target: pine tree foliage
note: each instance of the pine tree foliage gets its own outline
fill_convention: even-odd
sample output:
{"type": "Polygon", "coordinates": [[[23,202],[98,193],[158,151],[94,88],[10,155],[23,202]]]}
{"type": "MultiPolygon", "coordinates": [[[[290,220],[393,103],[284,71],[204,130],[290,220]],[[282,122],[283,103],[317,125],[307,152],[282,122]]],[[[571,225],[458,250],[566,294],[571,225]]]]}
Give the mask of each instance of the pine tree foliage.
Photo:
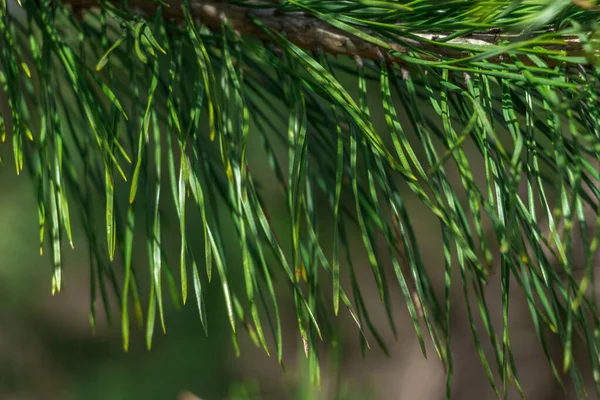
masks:
{"type": "MultiPolygon", "coordinates": [[[[349,243],[349,229],[359,230],[381,301],[390,316],[390,285],[399,285],[422,350],[430,340],[447,372],[449,397],[453,369],[450,342],[450,288],[455,285],[463,289],[474,340],[485,372],[499,397],[511,384],[522,390],[512,352],[508,324],[510,283],[524,292],[535,332],[558,381],[567,373],[582,398],[584,394],[581,368],[591,368],[600,395],[600,325],[593,282],[600,228],[600,82],[600,9],[593,0],[401,0],[227,0],[24,1],[18,4],[0,0],[0,85],[12,113],[0,116],[0,133],[5,147],[12,143],[16,173],[29,173],[37,196],[41,250],[48,242],[52,261],[52,292],[61,290],[63,243],[74,244],[71,225],[76,218],[84,226],[89,242],[92,293],[119,298],[124,349],[128,349],[131,319],[144,324],[149,348],[157,322],[165,330],[164,305],[170,295],[176,304],[193,298],[206,330],[205,280],[220,285],[235,345],[241,328],[247,330],[255,342],[283,362],[282,327],[274,280],[283,281],[294,301],[299,330],[314,378],[319,379],[317,345],[328,338],[328,319],[340,312],[350,312],[365,348],[371,338],[386,349],[366,310],[349,243]],[[414,230],[420,218],[406,210],[406,196],[414,196],[438,219],[442,240],[436,245],[444,255],[445,292],[435,292],[414,230]],[[269,201],[261,193],[260,180],[275,178],[287,203],[289,240],[279,240],[269,216],[269,201]],[[493,326],[484,286],[492,272],[501,275],[502,324],[493,326]],[[181,247],[177,255],[164,252],[164,207],[175,207],[181,247]],[[261,139],[271,172],[257,175],[248,165],[247,143],[251,134],[261,139]],[[145,243],[151,277],[148,307],[142,305],[138,278],[144,265],[134,259],[134,243],[145,243]],[[188,235],[191,212],[200,215],[202,236],[188,235]],[[560,341],[563,359],[553,359],[548,348],[549,335],[560,341]],[[573,360],[572,349],[575,341],[584,343],[590,359],[573,360]],[[229,262],[224,248],[233,243],[241,254],[241,264],[229,262]],[[375,128],[374,107],[382,108],[386,129],[375,128]],[[229,282],[236,271],[243,275],[244,286],[238,291],[229,282]],[[476,147],[481,161],[472,160],[464,150],[466,144],[476,147]],[[477,183],[472,170],[483,165],[485,184],[477,183]],[[319,215],[332,215],[332,227],[319,227],[319,215]],[[331,250],[323,244],[323,231],[332,231],[331,250]],[[232,222],[237,235],[225,237],[223,226],[232,222]],[[584,252],[585,265],[575,265],[573,253],[584,252]],[[383,263],[390,257],[394,275],[384,273],[383,263]],[[481,349],[484,340],[494,348],[491,358],[481,349]],[[592,209],[596,221],[586,221],[585,210],[592,209]],[[581,243],[573,241],[573,231],[581,231],[581,243]],[[542,219],[549,221],[547,232],[537,222],[542,219]],[[484,331],[475,329],[477,318],[483,322],[484,331]],[[460,281],[454,281],[452,270],[459,270],[460,281]],[[457,171],[459,179],[451,179],[449,169],[457,171]],[[93,208],[99,198],[104,210],[93,208]]],[[[91,321],[95,321],[96,296],[92,294],[91,321]]]]}

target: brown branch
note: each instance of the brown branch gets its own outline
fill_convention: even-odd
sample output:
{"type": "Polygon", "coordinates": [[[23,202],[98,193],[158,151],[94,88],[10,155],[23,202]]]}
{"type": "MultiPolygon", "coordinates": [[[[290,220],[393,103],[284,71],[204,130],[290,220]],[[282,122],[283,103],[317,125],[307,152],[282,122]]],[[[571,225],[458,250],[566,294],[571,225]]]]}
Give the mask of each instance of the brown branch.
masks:
{"type": "MultiPolygon", "coordinates": [[[[400,61],[384,49],[370,42],[334,27],[320,19],[303,12],[282,13],[278,8],[260,9],[233,5],[223,1],[190,0],[190,9],[193,17],[214,30],[219,30],[223,19],[235,30],[241,34],[255,37],[264,40],[269,40],[268,35],[252,21],[257,18],[266,26],[278,32],[285,32],[287,39],[296,45],[306,50],[319,50],[334,55],[342,55],[363,59],[380,60],[385,59],[391,62],[400,61]]],[[[399,36],[397,41],[386,41],[391,49],[401,54],[407,54],[410,46],[436,55],[450,57],[466,57],[468,53],[457,49],[452,49],[424,41],[399,36]]],[[[482,33],[475,33],[468,36],[451,39],[447,43],[461,45],[494,46],[505,40],[514,41],[523,40],[517,35],[482,33]]],[[[543,46],[549,50],[562,50],[571,56],[583,54],[582,45],[577,37],[566,37],[554,45],[543,46]]],[[[176,22],[183,21],[182,0],[169,0],[169,7],[163,8],[163,14],[168,20],[176,22]]],[[[133,11],[147,16],[156,14],[157,4],[147,0],[129,0],[129,6],[133,11]]],[[[79,11],[84,11],[99,4],[97,0],[62,0],[66,3],[70,4],[79,11]]],[[[411,33],[415,36],[430,40],[441,40],[449,34],[411,33]]],[[[428,59],[439,59],[433,56],[422,57],[428,59]]],[[[117,4],[119,0],[110,0],[117,4]]]]}

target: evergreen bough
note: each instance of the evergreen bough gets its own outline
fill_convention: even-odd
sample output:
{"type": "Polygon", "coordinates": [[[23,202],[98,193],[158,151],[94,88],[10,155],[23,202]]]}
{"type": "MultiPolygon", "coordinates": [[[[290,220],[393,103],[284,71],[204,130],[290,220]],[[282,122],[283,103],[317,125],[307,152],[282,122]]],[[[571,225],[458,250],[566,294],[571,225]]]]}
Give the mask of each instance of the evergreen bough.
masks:
{"type": "Polygon", "coordinates": [[[579,396],[584,397],[581,363],[572,359],[573,341],[584,342],[598,395],[600,391],[600,330],[594,284],[600,221],[600,85],[600,7],[592,0],[412,0],[231,0],[227,1],[175,0],[24,0],[21,5],[0,0],[0,86],[12,113],[0,116],[1,141],[11,143],[16,173],[28,172],[35,187],[40,225],[40,252],[47,236],[53,265],[52,292],[61,291],[63,242],[73,243],[71,222],[78,217],[88,236],[92,282],[91,323],[95,323],[95,292],[99,291],[106,304],[111,291],[119,298],[124,349],[129,348],[130,310],[143,323],[138,282],[140,264],[132,261],[134,237],[145,237],[151,279],[145,319],[147,346],[151,345],[157,314],[164,331],[165,288],[177,304],[193,296],[206,330],[203,279],[220,282],[235,346],[240,326],[269,353],[266,336],[271,333],[278,360],[283,363],[282,330],[274,279],[282,277],[294,301],[299,329],[314,380],[319,378],[317,343],[328,338],[328,319],[341,308],[352,315],[365,348],[371,335],[384,350],[385,344],[368,316],[354,269],[347,230],[358,226],[377,288],[391,323],[389,285],[399,284],[422,350],[429,339],[447,372],[447,396],[451,397],[450,285],[462,286],[477,349],[492,387],[500,397],[512,382],[523,395],[513,358],[508,327],[510,282],[524,293],[536,334],[558,381],[568,371],[579,396]],[[445,292],[436,294],[423,262],[414,228],[420,218],[405,207],[406,196],[416,196],[438,220],[442,239],[437,245],[445,260],[445,292]],[[276,178],[287,201],[289,242],[279,240],[269,218],[269,201],[261,196],[260,180],[276,178]],[[178,262],[165,253],[161,217],[165,203],[176,210],[181,247],[178,262]],[[503,318],[500,329],[492,325],[484,286],[491,273],[500,274],[503,318]],[[250,134],[261,138],[272,173],[259,177],[248,165],[246,145],[250,134]],[[324,249],[318,215],[332,214],[332,249],[324,249]],[[559,362],[548,351],[547,335],[557,337],[565,356],[559,362]],[[242,264],[227,262],[224,244],[233,242],[241,252],[242,264]],[[189,236],[189,212],[200,214],[202,236],[189,236]],[[379,100],[387,129],[375,129],[373,97],[379,100]],[[230,287],[231,274],[243,270],[244,291],[230,287]],[[484,166],[485,183],[476,183],[472,165],[484,166]],[[390,257],[395,277],[384,275],[383,256],[390,257]],[[481,160],[472,160],[462,147],[467,143],[476,148],[481,160]],[[223,237],[224,224],[233,222],[237,236],[223,237]],[[490,341],[494,356],[489,360],[482,348],[482,340],[490,341]],[[105,208],[102,214],[92,207],[98,197],[105,208]],[[115,264],[124,266],[122,283],[117,278],[115,264]],[[453,283],[451,270],[458,268],[461,281],[453,283]],[[486,332],[474,328],[478,313],[486,332]],[[583,253],[584,266],[573,261],[576,253],[583,253]],[[340,276],[349,276],[349,287],[342,286],[340,276]],[[449,177],[448,170],[458,171],[458,179],[449,177]],[[537,221],[547,219],[546,230],[537,221]]]}

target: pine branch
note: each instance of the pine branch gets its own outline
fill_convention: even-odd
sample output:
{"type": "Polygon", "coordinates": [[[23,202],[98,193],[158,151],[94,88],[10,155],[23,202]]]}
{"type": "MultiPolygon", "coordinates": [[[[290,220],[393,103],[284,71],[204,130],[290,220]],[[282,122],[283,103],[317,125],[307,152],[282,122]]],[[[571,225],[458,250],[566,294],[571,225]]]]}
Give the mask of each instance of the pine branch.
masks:
{"type": "MultiPolygon", "coordinates": [[[[190,0],[190,9],[195,18],[212,29],[220,31],[222,22],[225,18],[231,27],[240,34],[254,37],[266,41],[270,39],[267,33],[255,23],[255,19],[259,20],[264,26],[284,34],[289,41],[306,50],[322,51],[331,54],[378,61],[385,59],[389,62],[403,63],[394,53],[405,55],[415,48],[431,55],[421,53],[420,57],[425,60],[439,60],[441,56],[454,58],[465,57],[470,54],[460,49],[452,48],[446,45],[477,46],[484,52],[501,43],[514,43],[528,39],[525,34],[501,33],[499,28],[493,28],[483,32],[471,32],[463,36],[449,38],[453,32],[410,32],[411,37],[395,35],[393,40],[382,38],[367,29],[361,29],[366,33],[380,39],[387,44],[389,50],[340,29],[306,12],[285,12],[278,8],[254,8],[251,4],[247,6],[234,5],[227,2],[190,0]]],[[[542,47],[546,50],[564,52],[564,56],[581,56],[583,52],[581,40],[575,36],[563,36],[542,47]]],[[[174,23],[182,23],[184,19],[182,7],[184,2],[180,0],[169,0],[168,7],[163,8],[163,16],[174,23]]],[[[156,15],[157,3],[144,0],[130,0],[129,5],[132,11],[143,16],[156,15]]],[[[81,13],[101,4],[94,0],[63,0],[67,4],[71,4],[76,11],[81,13]]],[[[492,62],[502,61],[502,55],[487,59],[492,62]]],[[[400,21],[397,26],[402,30],[400,21]]]]}
{"type": "MultiPolygon", "coordinates": [[[[131,305],[141,322],[142,309],[133,258],[138,236],[145,237],[151,275],[145,341],[150,349],[157,321],[164,325],[167,290],[177,306],[180,301],[164,238],[173,231],[160,226],[163,209],[175,206],[181,242],[179,261],[182,302],[188,298],[188,274],[193,273],[193,288],[200,319],[206,330],[206,309],[202,285],[218,275],[235,346],[242,327],[269,353],[265,332],[270,329],[279,363],[283,363],[283,335],[275,279],[282,276],[296,307],[298,330],[308,357],[311,379],[318,380],[320,340],[330,338],[327,303],[350,313],[366,349],[368,335],[386,352],[386,345],[369,316],[353,263],[355,251],[364,251],[391,329],[396,331],[389,288],[397,280],[423,353],[428,336],[447,372],[448,396],[452,384],[451,293],[462,289],[474,342],[490,383],[499,398],[511,380],[524,397],[509,340],[509,297],[521,290],[544,353],[559,383],[562,379],[547,343],[549,332],[556,335],[578,396],[582,397],[581,361],[571,350],[582,341],[589,351],[592,376],[600,376],[600,358],[594,338],[600,324],[593,271],[600,235],[600,173],[596,169],[600,146],[599,66],[600,14],[569,2],[540,1],[446,2],[423,0],[409,2],[364,0],[288,0],[283,4],[237,0],[224,1],[174,0],[166,8],[147,0],[63,0],[86,19],[78,22],[62,4],[23,2],[28,24],[11,15],[0,2],[0,89],[6,96],[11,113],[0,117],[0,138],[11,134],[16,171],[29,170],[36,188],[41,248],[49,236],[53,261],[52,290],[60,291],[62,275],[61,243],[71,238],[71,216],[80,209],[91,251],[91,293],[99,292],[107,304],[110,289],[121,299],[123,345],[128,349],[131,305]],[[273,199],[266,198],[260,182],[273,178],[288,207],[288,240],[280,241],[269,216],[273,199]],[[492,265],[500,264],[502,323],[498,325],[486,286],[492,265]],[[424,253],[423,241],[444,254],[444,299],[431,276],[441,273],[424,253]],[[261,140],[270,172],[250,168],[247,152],[249,140],[261,140]],[[424,216],[407,199],[414,200],[439,221],[441,239],[417,228],[424,216]],[[571,233],[581,229],[585,268],[581,281],[573,272],[578,265],[571,233]],[[333,214],[332,253],[321,242],[331,232],[319,227],[321,216],[333,214]],[[95,202],[102,203],[106,224],[101,235],[93,225],[95,202]],[[243,264],[233,263],[224,248],[237,241],[243,264]],[[121,288],[114,271],[119,253],[124,262],[124,282],[121,288]],[[356,58],[356,67],[333,61],[325,53],[356,58]],[[593,236],[588,231],[586,207],[597,216],[593,236]],[[348,226],[357,227],[362,245],[355,249],[348,226]],[[203,222],[190,227],[188,209],[195,209],[203,222]],[[243,274],[246,291],[229,284],[243,274]],[[129,197],[124,196],[118,175],[129,183],[129,197]],[[203,261],[192,249],[203,238],[203,261]],[[393,274],[388,275],[381,256],[389,257],[393,274]],[[356,79],[338,80],[338,72],[350,72],[356,79]],[[483,350],[481,338],[489,339],[493,353],[483,350]],[[269,41],[278,49],[264,47],[259,40],[269,41]],[[549,234],[538,222],[546,218],[549,234]],[[237,228],[232,241],[229,223],[237,228]],[[384,238],[387,252],[377,243],[384,238]],[[201,239],[192,230],[201,227],[201,239]]],[[[95,321],[96,303],[90,303],[91,322],[95,321]]]]}

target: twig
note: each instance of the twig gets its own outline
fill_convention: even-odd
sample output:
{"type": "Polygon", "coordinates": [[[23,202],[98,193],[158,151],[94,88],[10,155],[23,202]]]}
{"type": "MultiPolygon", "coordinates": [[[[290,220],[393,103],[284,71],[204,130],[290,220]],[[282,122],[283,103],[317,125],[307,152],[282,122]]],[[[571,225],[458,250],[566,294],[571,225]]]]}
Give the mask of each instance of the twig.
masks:
{"type": "MultiPolygon", "coordinates": [[[[241,34],[255,37],[264,40],[269,40],[268,35],[252,21],[255,17],[265,26],[279,32],[285,32],[287,39],[296,45],[307,50],[320,50],[333,55],[341,55],[379,61],[383,55],[390,62],[400,62],[394,55],[377,45],[335,27],[316,17],[304,12],[291,12],[283,13],[277,8],[260,9],[230,4],[225,1],[219,2],[214,1],[190,0],[190,8],[192,15],[202,23],[215,30],[220,30],[223,18],[235,30],[241,34]]],[[[518,35],[510,34],[477,33],[444,41],[450,33],[421,33],[409,32],[415,38],[396,36],[397,41],[384,40],[395,53],[406,54],[410,51],[409,47],[416,48],[432,55],[420,55],[425,59],[439,59],[434,55],[450,57],[466,57],[468,53],[459,49],[453,49],[434,42],[438,41],[455,45],[488,46],[492,47],[503,41],[518,41],[524,39],[518,35]]],[[[555,44],[543,46],[546,50],[561,50],[571,56],[583,54],[581,41],[576,37],[564,37],[555,44]]],[[[163,14],[168,20],[175,22],[183,22],[182,0],[168,0],[169,7],[164,7],[163,14]]],[[[156,13],[157,3],[146,0],[129,0],[130,9],[143,15],[150,16],[156,13]]],[[[63,0],[64,3],[70,4],[80,12],[100,5],[99,0],[63,0]]],[[[494,61],[501,60],[499,55],[494,61]]],[[[109,0],[116,3],[120,0],[109,0]]]]}

